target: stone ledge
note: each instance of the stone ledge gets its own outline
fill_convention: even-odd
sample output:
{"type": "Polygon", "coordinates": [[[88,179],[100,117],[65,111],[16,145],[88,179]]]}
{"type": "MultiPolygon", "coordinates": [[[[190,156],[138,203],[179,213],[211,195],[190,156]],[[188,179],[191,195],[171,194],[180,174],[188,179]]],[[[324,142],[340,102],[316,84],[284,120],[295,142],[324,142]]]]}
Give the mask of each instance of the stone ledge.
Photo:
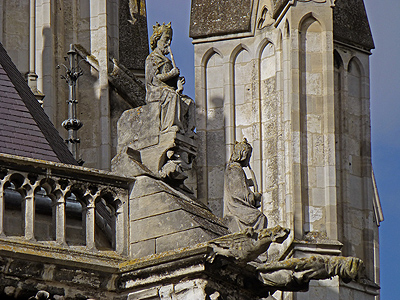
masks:
{"type": "Polygon", "coordinates": [[[0,238],[0,254],[4,257],[13,257],[21,259],[27,259],[38,260],[38,257],[42,263],[53,263],[62,265],[83,267],[111,272],[117,270],[120,263],[126,260],[126,257],[121,256],[113,251],[89,251],[81,249],[77,249],[77,247],[63,247],[55,243],[46,242],[46,244],[38,242],[37,243],[29,242],[21,238],[0,238]]]}
{"type": "Polygon", "coordinates": [[[380,286],[371,281],[366,281],[362,283],[355,282],[345,283],[341,281],[340,280],[340,285],[347,288],[355,290],[372,295],[377,296],[379,295],[380,286]]]}
{"type": "Polygon", "coordinates": [[[212,281],[218,278],[218,282],[224,281],[226,289],[235,289],[242,290],[242,293],[252,295],[247,298],[244,295],[243,299],[253,299],[254,295],[267,297],[270,290],[261,284],[258,280],[255,268],[249,265],[243,268],[235,264],[229,259],[218,256],[213,263],[208,263],[207,258],[212,250],[205,242],[194,246],[173,250],[139,259],[129,261],[121,264],[121,277],[118,285],[120,290],[133,290],[135,294],[140,294],[143,289],[154,289],[154,285],[164,286],[170,283],[176,283],[182,280],[189,280],[197,278],[203,278],[207,280],[212,281]]]}
{"type": "Polygon", "coordinates": [[[322,240],[317,242],[313,242],[301,240],[294,240],[288,247],[281,255],[281,260],[290,257],[299,257],[297,256],[303,257],[309,255],[326,255],[337,256],[341,255],[341,249],[343,245],[341,242],[332,240],[322,240]]]}
{"type": "Polygon", "coordinates": [[[135,180],[124,176],[119,176],[114,173],[102,170],[53,162],[6,154],[0,153],[0,162],[1,168],[9,168],[16,171],[25,172],[23,173],[30,172],[41,175],[52,176],[57,176],[74,179],[85,180],[103,184],[107,184],[118,187],[127,188],[135,180]]]}

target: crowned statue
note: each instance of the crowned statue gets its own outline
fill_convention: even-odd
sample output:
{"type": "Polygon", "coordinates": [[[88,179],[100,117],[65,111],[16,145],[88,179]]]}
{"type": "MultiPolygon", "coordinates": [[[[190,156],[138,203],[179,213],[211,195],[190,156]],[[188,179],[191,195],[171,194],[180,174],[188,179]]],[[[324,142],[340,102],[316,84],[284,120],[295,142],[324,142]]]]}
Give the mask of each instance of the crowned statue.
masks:
{"type": "Polygon", "coordinates": [[[157,23],[153,27],[153,33],[150,38],[150,44],[152,52],[148,56],[146,60],[145,76],[146,84],[146,103],[156,102],[160,102],[161,108],[161,122],[160,129],[161,133],[172,132],[178,132],[193,138],[194,135],[195,123],[195,108],[194,101],[189,97],[183,94],[183,86],[185,83],[185,78],[180,75],[180,71],[176,66],[170,47],[172,39],[172,32],[171,23],[161,25],[157,23]],[[170,54],[171,60],[166,56],[170,54]]]}

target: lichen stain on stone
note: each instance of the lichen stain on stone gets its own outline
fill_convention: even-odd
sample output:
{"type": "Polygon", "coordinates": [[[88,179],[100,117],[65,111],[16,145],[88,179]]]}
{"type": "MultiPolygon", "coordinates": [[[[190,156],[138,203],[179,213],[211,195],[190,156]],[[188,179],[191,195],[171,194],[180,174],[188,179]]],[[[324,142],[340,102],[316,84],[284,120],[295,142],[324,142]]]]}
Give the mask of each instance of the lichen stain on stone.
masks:
{"type": "Polygon", "coordinates": [[[45,245],[35,245],[29,242],[22,241],[18,241],[18,245],[0,245],[0,251],[23,254],[28,255],[45,258],[48,258],[56,260],[67,261],[78,263],[103,265],[108,267],[117,268],[119,262],[123,260],[123,257],[119,256],[114,252],[108,251],[105,253],[97,252],[99,253],[91,253],[84,250],[79,251],[75,249],[71,249],[45,245]]]}

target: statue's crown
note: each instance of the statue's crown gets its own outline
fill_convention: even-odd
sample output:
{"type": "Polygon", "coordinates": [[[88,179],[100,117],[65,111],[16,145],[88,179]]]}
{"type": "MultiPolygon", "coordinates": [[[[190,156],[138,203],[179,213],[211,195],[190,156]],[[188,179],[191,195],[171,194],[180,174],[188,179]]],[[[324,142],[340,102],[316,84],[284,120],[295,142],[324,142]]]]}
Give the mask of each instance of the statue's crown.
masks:
{"type": "Polygon", "coordinates": [[[171,22],[170,22],[167,24],[163,23],[161,26],[157,21],[155,26],[154,24],[153,27],[153,33],[150,38],[150,45],[152,50],[154,50],[156,48],[157,44],[157,42],[161,37],[164,32],[169,32],[170,34],[171,39],[172,37],[172,33],[171,22]]]}
{"type": "Polygon", "coordinates": [[[235,147],[240,148],[252,148],[250,144],[248,142],[246,138],[244,138],[242,142],[235,141],[235,146],[233,147],[237,148],[235,147]]]}
{"type": "Polygon", "coordinates": [[[154,24],[153,27],[153,33],[158,34],[162,33],[163,32],[171,30],[171,22],[170,22],[167,24],[163,23],[161,26],[157,21],[155,26],[154,24]]]}
{"type": "Polygon", "coordinates": [[[230,161],[240,161],[245,160],[248,155],[251,155],[252,149],[251,145],[248,143],[246,138],[244,138],[242,142],[235,141],[235,142],[233,150],[230,161]]]}

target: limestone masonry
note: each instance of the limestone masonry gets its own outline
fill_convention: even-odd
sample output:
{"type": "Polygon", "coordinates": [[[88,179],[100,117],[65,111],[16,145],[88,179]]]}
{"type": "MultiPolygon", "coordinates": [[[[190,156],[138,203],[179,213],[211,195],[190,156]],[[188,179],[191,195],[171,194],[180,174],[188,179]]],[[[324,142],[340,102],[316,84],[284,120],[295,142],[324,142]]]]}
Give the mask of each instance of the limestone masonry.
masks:
{"type": "Polygon", "coordinates": [[[371,162],[369,59],[374,45],[363,0],[192,0],[189,33],[194,45],[196,98],[192,99],[184,93],[185,79],[171,52],[172,32],[179,24],[151,24],[153,33],[147,36],[146,0],[87,0],[65,1],[37,0],[0,0],[0,195],[0,299],[195,300],[380,300],[379,227],[383,217],[371,162]]]}

